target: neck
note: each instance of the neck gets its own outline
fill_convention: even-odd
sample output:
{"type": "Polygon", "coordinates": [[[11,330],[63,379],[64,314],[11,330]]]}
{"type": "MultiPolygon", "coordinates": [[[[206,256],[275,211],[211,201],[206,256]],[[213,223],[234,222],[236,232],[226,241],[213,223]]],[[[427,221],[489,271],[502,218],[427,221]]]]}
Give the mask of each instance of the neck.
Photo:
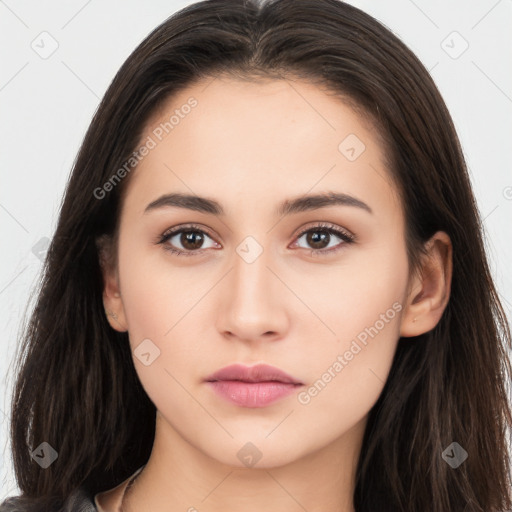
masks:
{"type": "Polygon", "coordinates": [[[218,512],[228,510],[243,510],[247,512],[305,512],[354,512],[353,501],[356,469],[366,422],[365,418],[342,436],[328,445],[285,464],[268,466],[258,463],[252,467],[231,466],[218,462],[187,442],[157,413],[155,440],[150,459],[124,496],[122,512],[218,512]]]}

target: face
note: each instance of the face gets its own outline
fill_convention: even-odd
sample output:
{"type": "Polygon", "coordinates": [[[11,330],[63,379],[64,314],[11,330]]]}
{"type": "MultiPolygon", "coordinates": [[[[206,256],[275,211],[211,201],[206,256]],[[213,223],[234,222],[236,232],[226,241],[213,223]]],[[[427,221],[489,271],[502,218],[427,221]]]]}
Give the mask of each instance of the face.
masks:
{"type": "Polygon", "coordinates": [[[116,281],[121,297],[111,304],[118,314],[114,328],[128,331],[136,372],[168,430],[218,462],[243,467],[239,449],[261,454],[260,468],[289,463],[333,444],[363,424],[381,392],[388,375],[400,334],[408,272],[402,208],[384,163],[384,152],[371,126],[337,98],[306,82],[271,81],[254,83],[219,77],[193,85],[173,97],[152,117],[140,142],[148,148],[130,177],[121,213],[116,281]],[[241,383],[230,380],[206,382],[213,373],[233,363],[248,366],[267,364],[286,372],[294,382],[241,383]],[[171,201],[170,194],[196,195],[204,201],[171,201]],[[338,201],[326,201],[327,194],[338,195],[338,201]],[[308,195],[324,198],[299,201],[308,195]]]}

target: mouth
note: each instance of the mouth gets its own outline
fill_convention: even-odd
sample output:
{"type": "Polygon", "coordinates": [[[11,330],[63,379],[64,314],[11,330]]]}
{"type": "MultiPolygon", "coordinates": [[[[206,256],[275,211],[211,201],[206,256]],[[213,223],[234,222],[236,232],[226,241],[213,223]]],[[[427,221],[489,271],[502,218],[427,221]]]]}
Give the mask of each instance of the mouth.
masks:
{"type": "Polygon", "coordinates": [[[218,395],[236,405],[251,408],[264,407],[293,393],[298,388],[304,384],[278,368],[262,364],[251,367],[235,364],[224,368],[209,376],[205,381],[218,395]]]}
{"type": "Polygon", "coordinates": [[[240,364],[234,364],[223,368],[206,378],[206,382],[225,381],[239,381],[248,383],[277,382],[288,384],[302,385],[303,383],[278,368],[264,364],[259,364],[251,367],[240,364]]]}

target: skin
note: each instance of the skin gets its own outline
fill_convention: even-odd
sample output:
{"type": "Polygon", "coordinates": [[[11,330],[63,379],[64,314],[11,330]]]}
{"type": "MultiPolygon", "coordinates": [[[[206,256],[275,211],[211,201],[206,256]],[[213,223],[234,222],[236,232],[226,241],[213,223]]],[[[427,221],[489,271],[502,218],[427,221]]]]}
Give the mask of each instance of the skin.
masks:
{"type": "MultiPolygon", "coordinates": [[[[451,275],[451,243],[446,233],[438,232],[430,239],[422,273],[409,278],[402,208],[384,161],[384,150],[369,124],[339,99],[304,81],[274,80],[254,83],[218,77],[194,84],[168,100],[150,120],[141,141],[193,95],[199,103],[141,162],[130,178],[122,208],[116,265],[105,269],[104,301],[113,330],[128,331],[132,351],[146,338],[160,350],[160,356],[147,366],[134,356],[134,365],[143,386],[157,409],[156,435],[150,459],[125,497],[123,511],[198,511],[352,512],[355,471],[368,414],[381,393],[390,370],[399,337],[415,336],[435,328],[449,299],[451,275]],[[305,384],[295,393],[262,409],[236,406],[213,393],[203,380],[213,372],[236,361],[248,365],[265,363],[279,367],[305,384]],[[400,309],[356,355],[307,404],[299,403],[298,392],[309,389],[365,329],[374,325],[395,303],[400,309]],[[306,193],[343,192],[364,201],[373,213],[351,206],[339,205],[278,217],[274,211],[280,202],[306,193]],[[193,256],[178,256],[166,251],[157,239],[168,229],[193,222],[207,233],[193,256]],[[171,206],[143,213],[149,203],[169,192],[191,193],[217,200],[225,210],[223,217],[171,206]],[[356,243],[348,244],[334,234],[315,247],[302,230],[327,222],[356,236],[356,243]],[[355,161],[348,160],[337,147],[350,134],[355,134],[367,147],[355,161]],[[264,250],[254,262],[248,264],[235,250],[250,234],[264,250]],[[249,468],[236,455],[250,441],[263,456],[249,468]],[[325,256],[310,255],[314,247],[324,251],[325,256]]],[[[166,243],[184,251],[183,238],[178,234],[166,243]]]]}

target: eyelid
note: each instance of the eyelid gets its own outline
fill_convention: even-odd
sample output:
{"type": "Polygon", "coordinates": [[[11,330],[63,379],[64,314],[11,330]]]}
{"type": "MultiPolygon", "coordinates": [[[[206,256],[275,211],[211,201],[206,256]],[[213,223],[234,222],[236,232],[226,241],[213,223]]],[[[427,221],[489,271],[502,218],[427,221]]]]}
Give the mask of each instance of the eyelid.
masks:
{"type": "MultiPolygon", "coordinates": [[[[323,228],[341,232],[343,234],[348,238],[354,239],[357,237],[344,228],[327,222],[316,221],[301,228],[298,233],[294,235],[295,238],[299,238],[307,232],[315,228],[319,229],[323,228]]],[[[166,237],[171,234],[180,232],[187,229],[196,229],[200,231],[203,231],[212,238],[216,238],[207,227],[193,223],[186,224],[170,228],[163,232],[159,237],[160,238],[166,237]]]]}
{"type": "Polygon", "coordinates": [[[351,232],[340,226],[326,222],[317,221],[301,229],[297,235],[295,235],[295,238],[299,238],[306,233],[312,230],[316,229],[320,230],[323,229],[335,232],[338,232],[346,237],[352,241],[355,241],[356,239],[355,235],[351,233],[351,232]]]}
{"type": "Polygon", "coordinates": [[[194,223],[189,223],[173,227],[166,230],[160,235],[157,237],[156,244],[162,244],[165,250],[178,256],[199,256],[203,255],[206,249],[199,249],[195,251],[188,251],[175,248],[165,243],[169,240],[169,239],[178,234],[187,231],[196,231],[204,233],[216,243],[215,238],[207,227],[194,223]]]}
{"type": "MultiPolygon", "coordinates": [[[[337,247],[328,249],[309,249],[303,248],[301,249],[309,250],[310,254],[315,254],[328,256],[344,248],[344,246],[356,242],[357,237],[349,231],[337,225],[327,222],[316,221],[301,228],[298,234],[294,235],[294,240],[293,245],[296,245],[301,237],[307,233],[316,229],[319,231],[323,230],[335,235],[343,241],[337,247]]],[[[187,231],[197,231],[202,232],[207,235],[217,243],[215,238],[207,227],[194,223],[189,223],[173,227],[168,229],[158,237],[157,244],[164,244],[164,249],[179,256],[201,256],[207,249],[200,249],[193,251],[186,251],[180,249],[176,249],[171,246],[166,247],[165,242],[175,235],[187,231]]]]}
{"type": "Polygon", "coordinates": [[[215,238],[211,231],[206,227],[198,224],[192,223],[189,223],[177,226],[168,229],[161,234],[159,238],[163,238],[168,236],[172,234],[178,233],[182,231],[196,229],[194,230],[202,231],[209,235],[211,238],[215,238]]]}

